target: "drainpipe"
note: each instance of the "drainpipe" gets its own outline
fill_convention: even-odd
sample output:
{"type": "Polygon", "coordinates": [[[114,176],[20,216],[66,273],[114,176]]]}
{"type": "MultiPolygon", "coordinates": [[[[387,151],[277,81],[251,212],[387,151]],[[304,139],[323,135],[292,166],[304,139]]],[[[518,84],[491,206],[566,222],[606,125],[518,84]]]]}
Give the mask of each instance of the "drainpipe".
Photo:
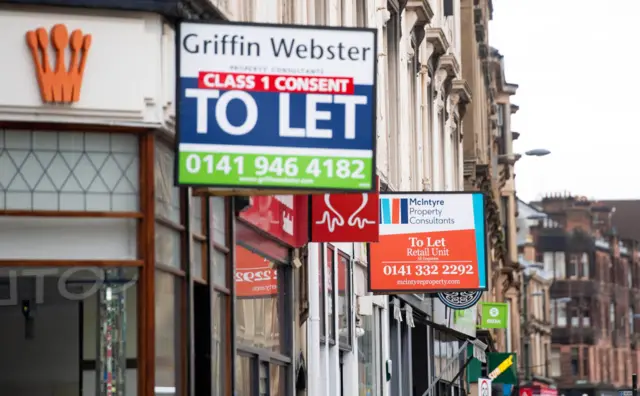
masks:
{"type": "Polygon", "coordinates": [[[318,258],[319,258],[318,243],[308,243],[308,259],[307,266],[309,298],[309,314],[307,330],[307,375],[308,381],[307,385],[308,395],[313,396],[319,394],[322,388],[321,381],[321,372],[323,371],[321,367],[320,344],[320,308],[319,293],[314,291],[320,290],[319,278],[320,278],[318,258]]]}

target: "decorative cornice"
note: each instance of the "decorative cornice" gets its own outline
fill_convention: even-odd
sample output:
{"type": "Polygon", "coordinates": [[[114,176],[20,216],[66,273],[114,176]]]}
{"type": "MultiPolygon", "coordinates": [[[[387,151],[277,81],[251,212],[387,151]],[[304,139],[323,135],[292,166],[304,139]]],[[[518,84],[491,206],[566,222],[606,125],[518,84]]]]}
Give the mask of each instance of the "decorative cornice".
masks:
{"type": "Polygon", "coordinates": [[[412,28],[419,27],[417,28],[422,28],[432,20],[434,13],[432,9],[428,0],[409,0],[406,5],[406,12],[409,13],[415,14],[415,21],[414,21],[408,25],[412,28]]]}
{"type": "Polygon", "coordinates": [[[451,54],[441,55],[439,62],[439,68],[445,69],[450,77],[456,78],[460,73],[460,65],[455,55],[451,54]]]}
{"type": "Polygon", "coordinates": [[[426,39],[429,44],[433,46],[434,54],[438,55],[446,53],[450,45],[442,28],[438,27],[429,27],[425,29],[426,33],[426,39]]]}

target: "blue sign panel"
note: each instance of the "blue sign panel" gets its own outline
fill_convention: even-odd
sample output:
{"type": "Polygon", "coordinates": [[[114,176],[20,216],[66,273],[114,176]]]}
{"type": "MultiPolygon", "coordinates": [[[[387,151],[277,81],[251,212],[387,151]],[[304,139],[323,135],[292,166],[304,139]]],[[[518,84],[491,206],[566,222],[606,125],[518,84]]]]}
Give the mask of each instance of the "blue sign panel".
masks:
{"type": "Polygon", "coordinates": [[[281,189],[371,191],[375,188],[376,30],[360,29],[233,23],[204,23],[182,22],[177,35],[178,61],[177,102],[177,181],[179,185],[281,189]]]}

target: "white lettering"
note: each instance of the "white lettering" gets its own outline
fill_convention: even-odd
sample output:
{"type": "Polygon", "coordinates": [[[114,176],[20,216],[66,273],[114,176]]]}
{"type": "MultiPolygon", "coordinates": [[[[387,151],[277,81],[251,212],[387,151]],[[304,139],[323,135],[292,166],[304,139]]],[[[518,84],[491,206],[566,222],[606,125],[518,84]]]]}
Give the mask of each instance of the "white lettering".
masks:
{"type": "Polygon", "coordinates": [[[185,96],[189,98],[197,98],[196,113],[196,132],[200,134],[206,134],[208,131],[208,100],[219,98],[215,106],[215,114],[218,124],[223,131],[231,135],[240,136],[251,132],[257,123],[258,115],[258,110],[256,102],[250,94],[244,91],[230,91],[226,92],[221,95],[219,90],[212,90],[191,88],[185,90],[185,96]],[[238,126],[232,125],[229,121],[227,115],[227,108],[230,102],[235,99],[240,100],[245,105],[247,114],[243,123],[238,126]]]}
{"type": "Polygon", "coordinates": [[[279,135],[283,137],[305,137],[305,128],[294,128],[290,126],[290,94],[279,94],[279,135]]]}
{"type": "Polygon", "coordinates": [[[332,138],[332,130],[328,129],[323,129],[317,128],[317,121],[329,121],[331,118],[331,112],[317,110],[317,104],[322,103],[332,103],[332,96],[323,94],[316,95],[314,94],[308,94],[306,97],[306,119],[307,137],[330,139],[332,138]]]}
{"type": "Polygon", "coordinates": [[[191,88],[185,90],[185,96],[189,98],[196,98],[197,102],[196,103],[196,132],[200,134],[206,134],[208,130],[208,100],[220,97],[219,96],[219,90],[210,90],[191,88]]]}
{"type": "Polygon", "coordinates": [[[244,135],[252,131],[257,123],[258,115],[258,110],[256,102],[250,94],[244,91],[229,91],[221,95],[219,100],[216,102],[215,113],[218,124],[223,131],[231,135],[237,136],[244,135]],[[246,112],[247,112],[245,120],[241,125],[235,126],[230,123],[227,117],[227,108],[230,102],[235,99],[242,101],[246,108],[246,112]]]}
{"type": "Polygon", "coordinates": [[[345,139],[355,139],[356,128],[355,111],[356,105],[367,105],[367,96],[336,95],[334,101],[336,103],[345,104],[345,139]]]}

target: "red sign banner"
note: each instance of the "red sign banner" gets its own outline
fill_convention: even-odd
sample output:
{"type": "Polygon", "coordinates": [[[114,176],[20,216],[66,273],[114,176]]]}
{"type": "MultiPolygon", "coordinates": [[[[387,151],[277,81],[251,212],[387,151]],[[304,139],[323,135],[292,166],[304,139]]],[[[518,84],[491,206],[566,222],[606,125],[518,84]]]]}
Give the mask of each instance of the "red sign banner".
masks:
{"type": "Polygon", "coordinates": [[[273,196],[259,196],[251,197],[251,206],[239,214],[240,218],[266,232],[282,242],[292,247],[301,247],[309,241],[308,228],[308,196],[276,195],[273,196]]]}
{"type": "Polygon", "coordinates": [[[277,295],[278,288],[277,271],[272,265],[271,261],[243,247],[236,245],[236,269],[235,276],[236,294],[238,298],[262,298],[277,295]]]}
{"type": "Polygon", "coordinates": [[[311,202],[311,242],[379,242],[379,192],[374,193],[348,194],[332,194],[312,195],[311,202]]]}

